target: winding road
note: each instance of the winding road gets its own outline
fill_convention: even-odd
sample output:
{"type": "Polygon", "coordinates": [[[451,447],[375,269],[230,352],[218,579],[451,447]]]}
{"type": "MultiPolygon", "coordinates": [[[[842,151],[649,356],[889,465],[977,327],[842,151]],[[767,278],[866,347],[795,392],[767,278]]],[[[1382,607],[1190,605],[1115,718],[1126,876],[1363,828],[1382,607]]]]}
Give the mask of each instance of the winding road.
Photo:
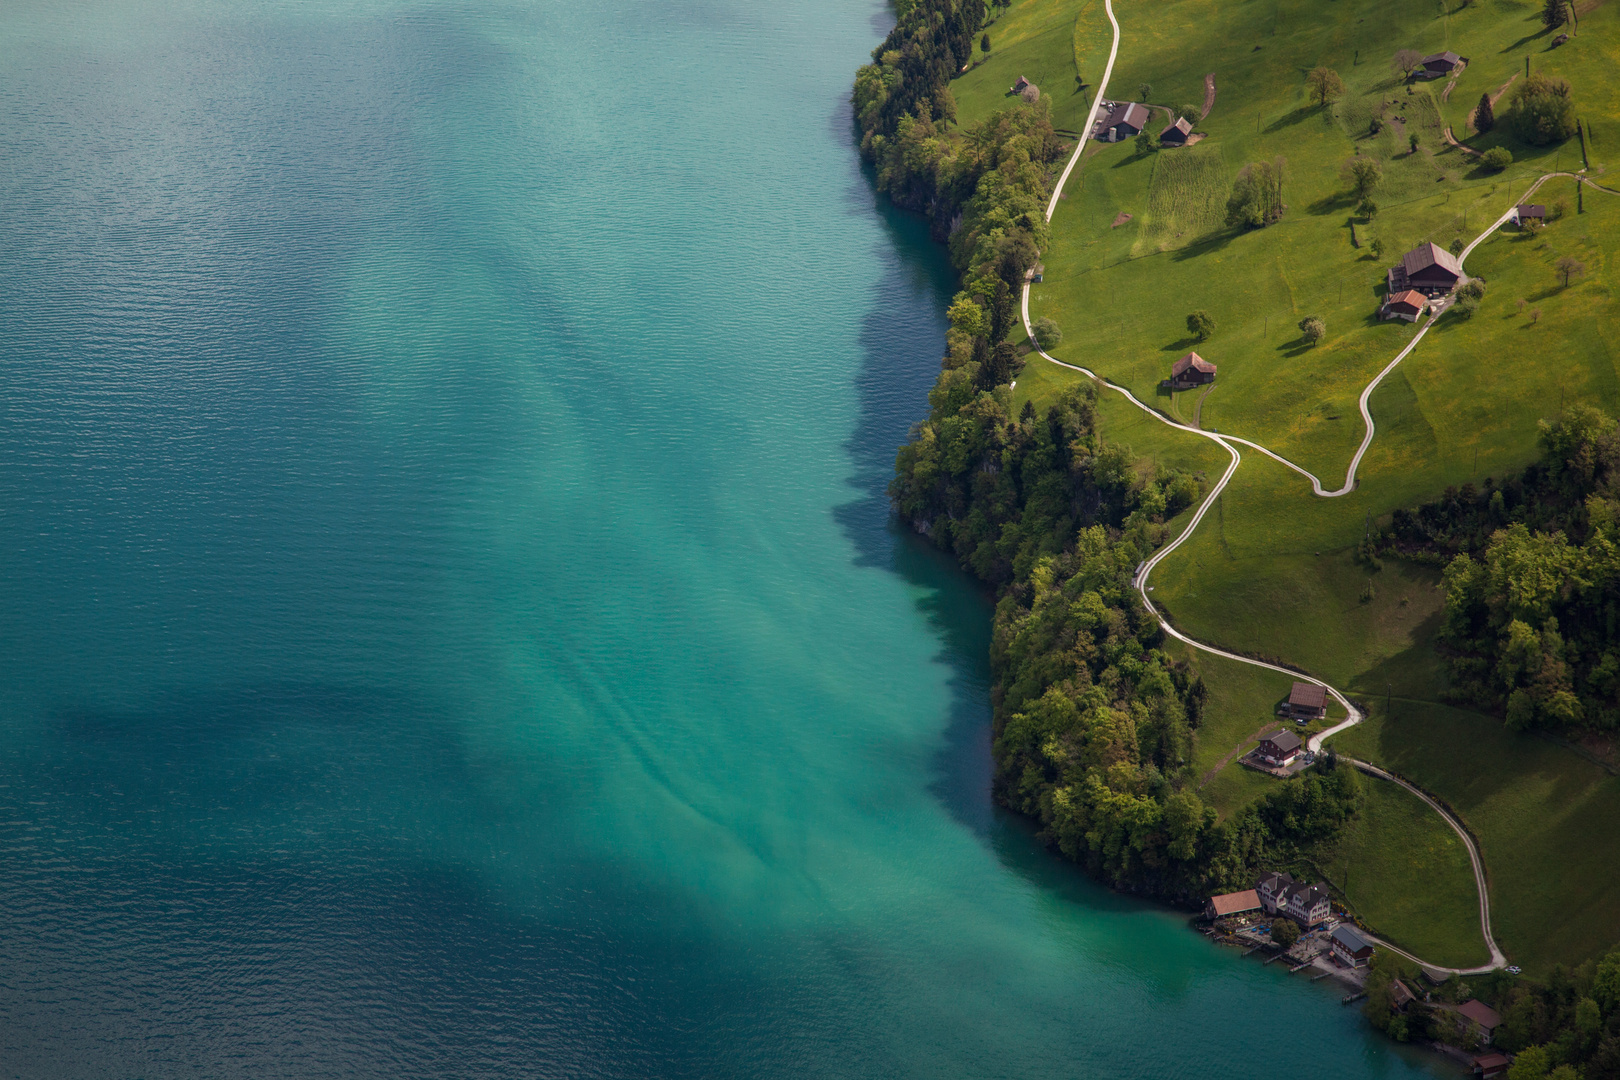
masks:
{"type": "MultiPolygon", "coordinates": [[[[1084,374],[1121,395],[1153,419],[1221,446],[1230,456],[1229,464],[1182,531],[1138,568],[1132,584],[1165,633],[1202,652],[1284,674],[1322,686],[1346,711],[1346,720],[1311,737],[1306,748],[1317,753],[1326,739],[1361,722],[1365,717],[1337,688],[1308,674],[1234,653],[1189,637],[1171,625],[1151,602],[1147,582],[1152,570],[1191,536],[1236,472],[1242,459],[1238,444],[1268,456],[1310,480],[1314,494],[1327,499],[1346,495],[1357,487],[1357,471],[1377,432],[1369,404],[1374,389],[1413,351],[1448,306],[1444,301],[1400,352],[1377,375],[1360,394],[1359,407],[1366,432],[1348,467],[1342,487],[1329,491],[1313,473],[1259,444],[1239,437],[1206,431],[1173,420],[1138,399],[1129,389],[1113,383],[1085,367],[1064,362],[1042,350],[1031,334],[1030,345],[1042,358],[1058,366],[1084,374]]],[[[1373,938],[1379,944],[1431,970],[1452,974],[1480,974],[1504,967],[1508,961],[1491,932],[1488,883],[1482,858],[1470,833],[1450,811],[1411,783],[1370,763],[1343,758],[1359,770],[1398,785],[1415,794],[1444,819],[1462,841],[1469,854],[1478,893],[1482,935],[1491,955],[1489,965],[1461,969],[1432,964],[1386,941],[1373,938]]],[[[1044,214],[1050,222],[1065,186],[1083,154],[1119,53],[1121,30],[1110,0],[1103,0],[1113,36],[1108,61],[1074,151],[1055,186],[1044,214]]],[[[1517,199],[1515,205],[1528,199],[1548,178],[1570,176],[1597,190],[1616,194],[1576,172],[1544,174],[1517,199]]],[[[1511,207],[1465,247],[1458,261],[1462,264],[1473,250],[1513,216],[1511,207]]],[[[1030,324],[1029,309],[1030,285],[1025,283],[1022,294],[1022,315],[1026,332],[1030,324]]]]}

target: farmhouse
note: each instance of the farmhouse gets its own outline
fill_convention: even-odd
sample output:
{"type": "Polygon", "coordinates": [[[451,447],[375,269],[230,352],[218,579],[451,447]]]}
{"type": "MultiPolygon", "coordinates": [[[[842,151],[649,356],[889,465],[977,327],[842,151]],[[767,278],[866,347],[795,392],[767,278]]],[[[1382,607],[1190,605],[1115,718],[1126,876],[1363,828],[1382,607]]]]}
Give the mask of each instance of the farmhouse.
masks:
{"type": "Polygon", "coordinates": [[[1516,224],[1522,227],[1527,225],[1533,221],[1537,224],[1545,224],[1546,216],[1546,206],[1539,204],[1520,204],[1514,208],[1513,219],[1516,224]]]}
{"type": "Polygon", "coordinates": [[[1320,885],[1297,884],[1288,893],[1284,912],[1307,929],[1327,921],[1331,914],[1331,900],[1328,891],[1320,885]]]}
{"type": "Polygon", "coordinates": [[[1171,373],[1171,389],[1185,389],[1193,386],[1212,383],[1216,377],[1217,365],[1204,359],[1195,352],[1190,352],[1173,363],[1171,373]]]}
{"type": "Polygon", "coordinates": [[[1286,706],[1286,715],[1297,720],[1323,719],[1326,714],[1326,688],[1313,683],[1294,681],[1286,706]]]}
{"type": "Polygon", "coordinates": [[[1387,276],[1388,292],[1390,296],[1410,290],[1416,290],[1432,298],[1450,292],[1464,277],[1460,263],[1450,253],[1431,242],[1423,244],[1405,255],[1400,263],[1390,269],[1387,276]]]}
{"type": "Polygon", "coordinates": [[[1417,74],[1422,78],[1432,79],[1445,77],[1461,66],[1464,61],[1459,55],[1451,51],[1444,52],[1425,56],[1420,63],[1420,68],[1417,74]]]}
{"type": "MultiPolygon", "coordinates": [[[[1333,956],[1345,966],[1354,968],[1366,966],[1374,952],[1373,946],[1350,924],[1340,924],[1334,931],[1330,940],[1330,944],[1333,956]]],[[[1408,990],[1407,995],[1408,1002],[1411,997],[1408,990]]]]}
{"type": "Polygon", "coordinates": [[[1205,917],[1212,920],[1260,911],[1262,906],[1257,890],[1251,890],[1225,894],[1211,897],[1206,904],[1205,917]]]}
{"type": "Polygon", "coordinates": [[[1301,748],[1301,740],[1292,732],[1285,729],[1279,730],[1263,737],[1256,752],[1260,758],[1274,767],[1283,767],[1292,763],[1297,757],[1301,748]]]}
{"type": "Polygon", "coordinates": [[[1096,137],[1102,141],[1115,142],[1133,137],[1143,130],[1149,120],[1149,110],[1141,103],[1121,103],[1114,105],[1107,117],[1103,120],[1096,137]]]}
{"type": "Polygon", "coordinates": [[[1161,146],[1174,146],[1185,145],[1191,132],[1191,123],[1183,116],[1160,132],[1159,139],[1161,146]]]}
{"type": "Polygon", "coordinates": [[[1380,318],[1386,321],[1394,319],[1399,319],[1414,323],[1428,308],[1428,298],[1422,293],[1416,290],[1409,289],[1402,292],[1390,295],[1380,309],[1380,318]]]}
{"type": "Polygon", "coordinates": [[[1262,877],[1255,888],[1263,910],[1268,914],[1275,915],[1286,902],[1286,893],[1296,884],[1291,875],[1285,872],[1278,872],[1262,877]]]}
{"type": "Polygon", "coordinates": [[[1478,1035],[1483,1045],[1490,1046],[1495,1029],[1502,1023],[1500,1015],[1488,1006],[1476,999],[1471,999],[1457,1007],[1456,1012],[1461,1020],[1461,1026],[1478,1035]]]}

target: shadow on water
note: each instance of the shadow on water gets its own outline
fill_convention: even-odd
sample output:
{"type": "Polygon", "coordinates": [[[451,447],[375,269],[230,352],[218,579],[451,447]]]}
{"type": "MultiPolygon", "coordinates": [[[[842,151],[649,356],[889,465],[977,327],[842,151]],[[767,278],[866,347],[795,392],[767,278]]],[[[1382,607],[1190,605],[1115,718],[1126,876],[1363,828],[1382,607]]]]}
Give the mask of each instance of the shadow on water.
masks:
{"type": "MultiPolygon", "coordinates": [[[[988,593],[947,555],[893,520],[886,493],[897,448],[903,443],[912,424],[926,416],[927,395],[937,375],[944,344],[944,313],[956,281],[942,246],[932,240],[924,218],[904,212],[874,192],[869,169],[852,174],[848,197],[853,207],[881,223],[884,241],[873,252],[885,271],[861,330],[863,361],[855,376],[859,413],[847,446],[856,498],[834,509],[835,517],[855,549],[856,565],[880,567],[895,573],[919,590],[918,606],[942,645],[937,659],[950,668],[950,712],[931,790],[957,820],[981,836],[992,831],[988,650],[993,603],[988,593]]],[[[836,122],[848,125],[847,112],[836,122]]]]}

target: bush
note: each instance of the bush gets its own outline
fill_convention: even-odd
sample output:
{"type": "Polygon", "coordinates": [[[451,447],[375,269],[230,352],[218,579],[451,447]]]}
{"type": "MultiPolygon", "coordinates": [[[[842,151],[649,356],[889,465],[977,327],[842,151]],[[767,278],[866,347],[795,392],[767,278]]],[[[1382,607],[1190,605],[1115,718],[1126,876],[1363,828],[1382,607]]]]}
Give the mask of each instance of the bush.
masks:
{"type": "Polygon", "coordinates": [[[1303,339],[1313,346],[1325,337],[1325,323],[1319,316],[1307,316],[1299,322],[1298,327],[1301,332],[1303,339]]]}
{"type": "Polygon", "coordinates": [[[1497,146],[1485,151],[1481,158],[1481,164],[1495,172],[1500,172],[1512,163],[1513,157],[1510,151],[1505,147],[1497,146]]]}
{"type": "Polygon", "coordinates": [[[1471,318],[1478,308],[1480,302],[1478,298],[1473,296],[1461,296],[1457,301],[1454,308],[1459,317],[1466,319],[1471,318]]]}
{"type": "Polygon", "coordinates": [[[1063,340],[1061,329],[1055,321],[1045,316],[1032,321],[1031,329],[1037,343],[1043,350],[1049,350],[1058,346],[1063,340]]]}
{"type": "Polygon", "coordinates": [[[1477,301],[1482,299],[1485,294],[1485,281],[1480,278],[1471,278],[1462,285],[1458,291],[1459,298],[1471,298],[1477,301]]]}

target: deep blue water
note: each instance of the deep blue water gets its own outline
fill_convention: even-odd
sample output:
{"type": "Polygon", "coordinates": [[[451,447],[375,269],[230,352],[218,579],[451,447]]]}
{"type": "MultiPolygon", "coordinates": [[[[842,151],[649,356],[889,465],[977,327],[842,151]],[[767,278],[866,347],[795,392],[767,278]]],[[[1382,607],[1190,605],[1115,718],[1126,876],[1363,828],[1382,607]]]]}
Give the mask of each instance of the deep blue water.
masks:
{"type": "Polygon", "coordinates": [[[0,6],[0,1041],[0,1075],[23,1077],[1248,1077],[1302,1066],[1318,1077],[1426,1076],[1431,1066],[1375,1038],[1336,996],[1206,946],[1174,914],[1109,894],[1052,858],[988,801],[987,601],[944,560],[890,527],[881,487],[937,368],[949,271],[919,224],[878,204],[852,150],[846,90],[888,22],[874,0],[515,3],[12,1],[0,6]]]}

